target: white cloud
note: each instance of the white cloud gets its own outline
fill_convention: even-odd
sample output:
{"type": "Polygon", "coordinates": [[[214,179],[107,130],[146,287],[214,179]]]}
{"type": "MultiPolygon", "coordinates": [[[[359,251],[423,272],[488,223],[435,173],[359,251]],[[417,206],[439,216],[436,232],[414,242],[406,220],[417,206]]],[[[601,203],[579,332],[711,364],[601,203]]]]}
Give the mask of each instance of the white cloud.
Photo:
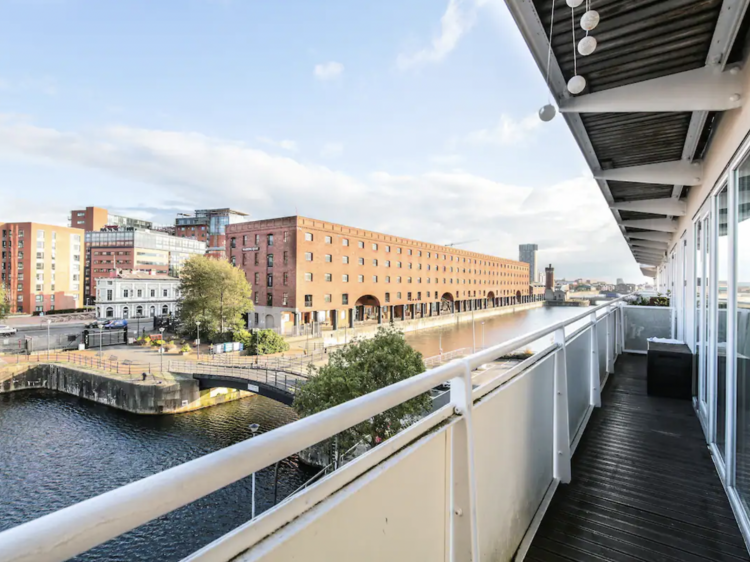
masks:
{"type": "Polygon", "coordinates": [[[297,143],[291,140],[287,140],[275,141],[269,138],[265,137],[256,137],[256,140],[262,143],[279,148],[292,152],[296,152],[298,149],[297,143]]]}
{"type": "Polygon", "coordinates": [[[331,61],[329,62],[315,65],[314,72],[315,77],[321,80],[330,80],[338,77],[344,72],[344,65],[339,62],[331,61]]]}
{"type": "Polygon", "coordinates": [[[442,61],[447,55],[455,49],[461,39],[476,23],[478,8],[487,3],[482,0],[449,0],[448,5],[440,21],[440,31],[432,40],[429,46],[412,53],[400,53],[397,58],[397,67],[403,70],[426,63],[434,63],[442,61]]]}
{"type": "MultiPolygon", "coordinates": [[[[0,118],[0,156],[9,159],[21,154],[21,160],[32,158],[62,166],[74,166],[110,175],[118,185],[137,184],[146,189],[108,190],[98,179],[96,186],[112,208],[147,209],[159,223],[174,220],[174,210],[224,205],[249,212],[253,219],[299,214],[402,236],[444,244],[457,240],[480,239],[465,248],[515,258],[518,243],[539,243],[543,260],[554,263],[559,275],[570,276],[638,278],[639,273],[594,179],[582,177],[543,188],[510,185],[463,171],[395,175],[381,170],[362,180],[324,166],[299,162],[291,157],[271,154],[237,141],[215,138],[196,133],[118,127],[83,133],[57,131],[9,118],[0,118]]],[[[10,188],[0,187],[4,218],[22,212],[27,219],[38,220],[39,214],[31,200],[45,200],[45,209],[60,209],[62,213],[86,201],[69,201],[67,193],[42,186],[17,185],[13,188],[29,194],[16,201],[10,188]]]]}
{"type": "Polygon", "coordinates": [[[344,147],[343,143],[339,142],[326,142],[322,147],[320,153],[322,157],[327,158],[333,158],[341,156],[343,153],[344,147]]]}
{"type": "Polygon", "coordinates": [[[517,120],[508,115],[503,114],[495,127],[490,129],[482,129],[471,132],[463,139],[466,142],[474,144],[488,144],[505,146],[519,143],[528,140],[532,132],[540,126],[541,121],[535,113],[519,120],[517,120]]]}
{"type": "Polygon", "coordinates": [[[439,165],[450,166],[457,166],[461,164],[465,161],[465,157],[459,154],[438,154],[430,157],[430,161],[434,163],[439,165]]]}

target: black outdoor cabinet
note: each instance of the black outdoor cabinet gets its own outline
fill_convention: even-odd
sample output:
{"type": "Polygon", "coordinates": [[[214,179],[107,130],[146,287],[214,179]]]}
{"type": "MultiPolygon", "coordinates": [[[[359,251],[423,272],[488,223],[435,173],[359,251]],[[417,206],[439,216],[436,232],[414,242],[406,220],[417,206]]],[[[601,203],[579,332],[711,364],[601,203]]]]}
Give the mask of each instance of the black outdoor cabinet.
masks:
{"type": "Polygon", "coordinates": [[[647,371],[647,395],[691,400],[692,396],[692,353],[686,344],[648,342],[647,371]]]}

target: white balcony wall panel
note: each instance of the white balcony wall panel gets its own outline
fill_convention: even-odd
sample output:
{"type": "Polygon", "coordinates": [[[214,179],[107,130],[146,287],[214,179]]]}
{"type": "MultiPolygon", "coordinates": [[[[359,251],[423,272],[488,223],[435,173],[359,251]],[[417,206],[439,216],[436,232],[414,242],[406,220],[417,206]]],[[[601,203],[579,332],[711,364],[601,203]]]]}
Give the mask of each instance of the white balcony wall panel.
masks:
{"type": "Polygon", "coordinates": [[[588,410],[590,398],[590,359],[591,355],[590,344],[590,327],[580,333],[566,345],[566,361],[568,392],[569,430],[572,441],[588,410]]]}
{"type": "Polygon", "coordinates": [[[479,537],[481,560],[510,560],[518,547],[553,478],[554,357],[549,356],[508,384],[485,397],[474,409],[474,421],[476,456],[479,537]]]}
{"type": "Polygon", "coordinates": [[[377,467],[354,483],[338,492],[235,560],[243,562],[288,562],[294,560],[309,562],[352,561],[363,562],[379,562],[385,560],[433,561],[446,559],[448,519],[448,469],[449,465],[448,428],[444,427],[436,433],[424,438],[377,467]]]}

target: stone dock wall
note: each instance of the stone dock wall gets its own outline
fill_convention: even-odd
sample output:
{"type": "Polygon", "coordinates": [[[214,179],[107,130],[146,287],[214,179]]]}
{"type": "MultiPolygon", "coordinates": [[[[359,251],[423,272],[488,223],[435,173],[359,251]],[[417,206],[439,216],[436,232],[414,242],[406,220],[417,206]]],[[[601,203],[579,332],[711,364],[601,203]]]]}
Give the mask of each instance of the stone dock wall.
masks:
{"type": "Polygon", "coordinates": [[[53,364],[15,365],[0,371],[0,394],[23,390],[43,388],[62,392],[133,413],[147,415],[184,413],[253,395],[245,391],[220,388],[200,391],[198,381],[186,378],[159,383],[119,379],[65,365],[53,364]]]}

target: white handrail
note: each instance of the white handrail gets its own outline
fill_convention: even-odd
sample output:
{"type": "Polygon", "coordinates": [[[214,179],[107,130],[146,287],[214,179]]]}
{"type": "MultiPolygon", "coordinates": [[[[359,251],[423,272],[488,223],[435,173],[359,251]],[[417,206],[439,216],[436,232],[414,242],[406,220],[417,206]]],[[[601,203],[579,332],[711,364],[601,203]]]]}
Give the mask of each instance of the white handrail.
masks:
{"type": "Polygon", "coordinates": [[[0,559],[4,562],[53,562],[66,560],[209,494],[287,457],[337,434],[374,416],[420,395],[449,380],[462,377],[467,367],[471,370],[564,328],[620,301],[623,297],[584,311],[571,318],[483,350],[458,361],[443,365],[327,410],[241,442],[60,510],[0,533],[0,559]]]}

